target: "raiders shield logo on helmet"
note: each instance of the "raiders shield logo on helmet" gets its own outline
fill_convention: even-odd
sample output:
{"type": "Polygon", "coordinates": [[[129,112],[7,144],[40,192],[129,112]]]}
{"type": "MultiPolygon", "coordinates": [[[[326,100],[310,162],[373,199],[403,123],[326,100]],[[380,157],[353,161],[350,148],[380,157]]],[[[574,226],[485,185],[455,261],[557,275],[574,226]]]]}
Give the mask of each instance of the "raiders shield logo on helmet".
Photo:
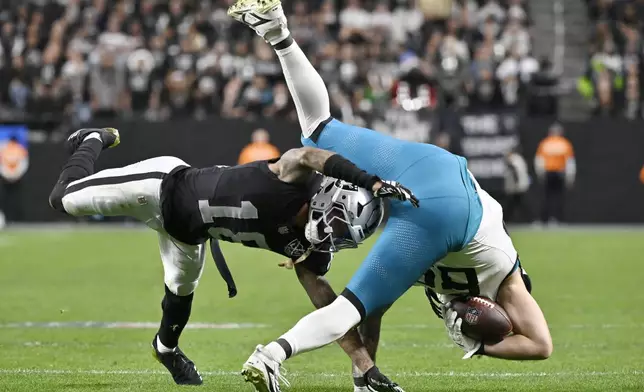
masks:
{"type": "Polygon", "coordinates": [[[285,249],[285,253],[290,257],[297,258],[301,257],[305,252],[305,249],[303,245],[298,239],[293,239],[290,243],[286,245],[285,249]]]}

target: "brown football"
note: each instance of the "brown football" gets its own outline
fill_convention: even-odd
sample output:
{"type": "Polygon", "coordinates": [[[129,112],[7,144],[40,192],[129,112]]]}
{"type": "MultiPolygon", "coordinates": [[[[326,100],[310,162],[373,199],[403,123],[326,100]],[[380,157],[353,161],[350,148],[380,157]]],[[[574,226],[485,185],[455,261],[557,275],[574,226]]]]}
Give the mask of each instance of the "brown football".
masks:
{"type": "Polygon", "coordinates": [[[500,305],[488,298],[484,297],[468,297],[466,298],[457,298],[451,301],[449,306],[456,311],[458,316],[463,319],[461,327],[462,332],[467,336],[488,343],[495,343],[500,341],[512,332],[512,324],[506,312],[500,305]]]}

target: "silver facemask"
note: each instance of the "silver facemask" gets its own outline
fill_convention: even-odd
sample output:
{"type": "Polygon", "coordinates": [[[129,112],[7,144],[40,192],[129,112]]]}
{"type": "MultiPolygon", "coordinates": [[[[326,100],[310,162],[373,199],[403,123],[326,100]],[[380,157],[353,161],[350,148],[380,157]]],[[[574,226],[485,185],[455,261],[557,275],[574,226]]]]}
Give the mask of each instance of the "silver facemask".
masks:
{"type": "Polygon", "coordinates": [[[311,200],[309,210],[309,218],[305,228],[306,237],[316,251],[327,252],[336,252],[341,249],[354,248],[375,232],[384,217],[384,208],[382,200],[374,197],[372,192],[343,181],[332,178],[327,176],[322,183],[319,190],[311,200]]]}

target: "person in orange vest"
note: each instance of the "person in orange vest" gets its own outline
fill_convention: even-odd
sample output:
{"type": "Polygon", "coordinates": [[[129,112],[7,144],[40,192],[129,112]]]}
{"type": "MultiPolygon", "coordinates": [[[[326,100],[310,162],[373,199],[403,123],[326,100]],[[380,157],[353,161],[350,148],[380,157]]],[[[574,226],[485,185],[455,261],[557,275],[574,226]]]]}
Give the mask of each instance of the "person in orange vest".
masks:
{"type": "Polygon", "coordinates": [[[644,166],[643,166],[639,177],[641,182],[644,184],[644,166]]]}
{"type": "Polygon", "coordinates": [[[261,128],[254,131],[251,136],[251,143],[244,147],[240,154],[238,161],[240,165],[256,161],[267,160],[280,157],[280,152],[275,146],[270,143],[270,134],[264,129],[261,128]]]}
{"type": "Polygon", "coordinates": [[[548,136],[540,142],[535,159],[535,170],[538,178],[544,184],[545,196],[541,217],[543,222],[555,223],[563,221],[566,190],[571,188],[574,183],[576,172],[576,165],[573,147],[569,140],[563,136],[563,129],[561,125],[557,124],[553,124],[549,130],[548,136]]]}
{"type": "Polygon", "coordinates": [[[9,141],[0,148],[0,177],[2,180],[4,201],[2,210],[4,210],[7,222],[18,221],[22,219],[23,204],[21,194],[21,180],[28,168],[29,164],[29,158],[27,149],[13,136],[9,141]]]}

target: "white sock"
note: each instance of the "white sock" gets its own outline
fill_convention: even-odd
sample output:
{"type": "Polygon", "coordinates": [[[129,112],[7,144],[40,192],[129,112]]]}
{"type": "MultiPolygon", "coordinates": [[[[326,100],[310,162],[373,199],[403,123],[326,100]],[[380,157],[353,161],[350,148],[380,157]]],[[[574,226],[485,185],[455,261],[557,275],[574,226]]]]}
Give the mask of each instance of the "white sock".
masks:
{"type": "Polygon", "coordinates": [[[333,303],[323,308],[317,310],[309,314],[303,318],[290,330],[281,337],[291,344],[292,352],[292,356],[319,348],[335,341],[344,336],[347,332],[361,321],[361,317],[359,312],[351,302],[343,296],[339,296],[333,303]]]}
{"type": "Polygon", "coordinates": [[[102,140],[100,134],[97,132],[92,132],[83,139],[83,143],[84,142],[90,139],[96,139],[102,142],[102,140]]]}
{"type": "Polygon", "coordinates": [[[158,334],[156,338],[157,340],[157,350],[161,353],[168,353],[173,352],[176,350],[176,346],[175,348],[169,348],[164,345],[160,340],[158,334]]]}
{"type": "Polygon", "coordinates": [[[294,40],[291,45],[283,49],[275,50],[280,61],[287,85],[295,104],[300,125],[304,136],[309,137],[314,131],[320,123],[330,117],[330,110],[329,95],[323,80],[302,51],[294,40]]]}
{"type": "Polygon", "coordinates": [[[281,364],[285,359],[286,361],[286,353],[282,347],[276,342],[272,342],[265,346],[265,350],[269,353],[274,360],[281,364]]]}

